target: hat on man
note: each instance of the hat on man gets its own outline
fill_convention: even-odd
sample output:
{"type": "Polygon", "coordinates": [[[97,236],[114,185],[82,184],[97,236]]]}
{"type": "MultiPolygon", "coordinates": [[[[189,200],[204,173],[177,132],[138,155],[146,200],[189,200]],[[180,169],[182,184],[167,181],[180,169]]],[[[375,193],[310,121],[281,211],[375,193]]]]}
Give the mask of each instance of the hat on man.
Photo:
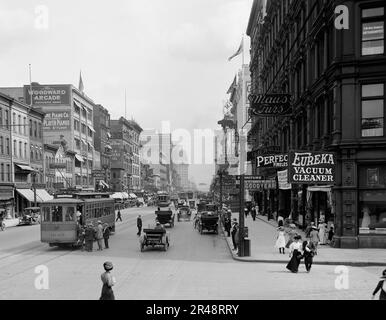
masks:
{"type": "Polygon", "coordinates": [[[113,265],[112,262],[108,261],[103,264],[105,270],[108,271],[112,270],[113,269],[113,265]]]}

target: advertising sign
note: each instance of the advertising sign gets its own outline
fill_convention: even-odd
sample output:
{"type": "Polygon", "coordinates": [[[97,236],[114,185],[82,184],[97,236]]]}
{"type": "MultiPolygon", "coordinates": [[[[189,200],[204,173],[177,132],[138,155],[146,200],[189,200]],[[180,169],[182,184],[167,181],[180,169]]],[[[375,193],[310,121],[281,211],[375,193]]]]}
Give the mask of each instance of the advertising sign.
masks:
{"type": "Polygon", "coordinates": [[[67,169],[67,164],[65,163],[50,163],[49,166],[50,169],[67,169]]]}
{"type": "Polygon", "coordinates": [[[32,106],[63,105],[70,105],[71,86],[67,85],[32,85],[32,87],[28,86],[24,86],[24,97],[27,105],[31,105],[31,92],[32,94],[32,106]]]}
{"type": "Polygon", "coordinates": [[[258,156],[257,159],[256,166],[259,167],[269,167],[278,168],[287,167],[288,165],[288,154],[274,154],[276,155],[258,156]]]}
{"type": "Polygon", "coordinates": [[[71,128],[70,113],[66,111],[60,111],[56,112],[47,112],[44,119],[43,130],[48,131],[66,131],[71,130],[71,128]]]}
{"type": "Polygon", "coordinates": [[[261,116],[283,116],[292,114],[291,103],[291,95],[287,94],[260,94],[256,95],[251,93],[248,97],[250,103],[251,111],[254,115],[261,116]]]}
{"type": "Polygon", "coordinates": [[[289,154],[289,183],[324,185],[332,185],[335,181],[335,177],[336,157],[334,153],[326,152],[301,152],[291,151],[289,154]]]}
{"type": "Polygon", "coordinates": [[[292,185],[288,183],[288,170],[284,170],[282,171],[278,171],[278,181],[279,189],[282,190],[290,190],[292,189],[292,185]]]}

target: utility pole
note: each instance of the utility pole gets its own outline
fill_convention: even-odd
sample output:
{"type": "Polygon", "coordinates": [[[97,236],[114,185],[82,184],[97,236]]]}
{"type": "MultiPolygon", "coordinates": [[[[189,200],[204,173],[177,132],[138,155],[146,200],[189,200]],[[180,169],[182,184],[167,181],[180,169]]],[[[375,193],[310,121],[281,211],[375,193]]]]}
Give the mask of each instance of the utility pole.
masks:
{"type": "Polygon", "coordinates": [[[238,244],[239,249],[238,253],[239,257],[245,257],[244,238],[245,221],[244,218],[244,202],[245,182],[245,176],[244,174],[240,176],[240,183],[239,204],[239,233],[239,246],[238,244]]]}

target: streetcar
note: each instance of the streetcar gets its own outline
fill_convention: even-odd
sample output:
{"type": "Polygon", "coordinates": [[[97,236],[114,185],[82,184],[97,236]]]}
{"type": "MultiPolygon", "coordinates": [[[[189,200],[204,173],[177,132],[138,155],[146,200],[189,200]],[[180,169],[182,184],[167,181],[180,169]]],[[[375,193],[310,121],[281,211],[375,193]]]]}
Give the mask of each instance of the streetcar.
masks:
{"type": "Polygon", "coordinates": [[[157,191],[157,206],[161,208],[162,207],[169,207],[171,205],[171,201],[169,193],[163,191],[159,191],[158,193],[157,191]]]}
{"type": "Polygon", "coordinates": [[[104,226],[105,222],[113,234],[115,231],[115,220],[114,199],[110,198],[109,194],[99,193],[81,192],[79,193],[55,195],[55,199],[41,203],[41,242],[47,243],[51,246],[70,246],[75,247],[79,245],[79,241],[80,231],[82,227],[92,224],[95,229],[100,220],[104,226]]]}

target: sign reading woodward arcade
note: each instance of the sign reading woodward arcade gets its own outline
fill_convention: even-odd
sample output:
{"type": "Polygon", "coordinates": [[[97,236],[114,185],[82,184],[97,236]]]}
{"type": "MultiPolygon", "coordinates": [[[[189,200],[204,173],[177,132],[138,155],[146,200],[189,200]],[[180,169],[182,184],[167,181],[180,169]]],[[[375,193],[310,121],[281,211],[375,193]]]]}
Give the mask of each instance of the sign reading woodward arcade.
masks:
{"type": "Polygon", "coordinates": [[[251,93],[248,98],[250,102],[251,113],[257,116],[284,116],[292,114],[291,103],[291,94],[260,94],[256,95],[251,93]]]}
{"type": "Polygon", "coordinates": [[[288,177],[289,183],[302,184],[330,185],[335,183],[335,178],[336,156],[334,153],[326,152],[301,152],[291,151],[289,154],[289,172],[288,177]]]}

